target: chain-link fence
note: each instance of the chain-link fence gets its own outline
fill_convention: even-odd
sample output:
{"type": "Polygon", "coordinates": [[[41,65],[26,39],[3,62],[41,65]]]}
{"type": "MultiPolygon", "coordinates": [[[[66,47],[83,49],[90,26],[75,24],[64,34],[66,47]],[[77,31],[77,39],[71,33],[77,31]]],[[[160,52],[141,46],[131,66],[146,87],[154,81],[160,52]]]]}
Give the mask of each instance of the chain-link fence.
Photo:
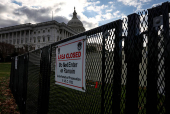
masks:
{"type": "Polygon", "coordinates": [[[153,8],[129,15],[127,17],[79,34],[69,38],[56,42],[50,45],[26,54],[13,58],[11,68],[10,87],[18,105],[21,113],[25,113],[32,114],[36,113],[47,114],[91,114],[155,114],[170,114],[170,41],[169,20],[170,6],[169,1],[153,8]],[[56,52],[56,46],[63,43],[82,36],[86,36],[85,74],[85,84],[86,88],[85,92],[79,91],[55,84],[56,52]]]}

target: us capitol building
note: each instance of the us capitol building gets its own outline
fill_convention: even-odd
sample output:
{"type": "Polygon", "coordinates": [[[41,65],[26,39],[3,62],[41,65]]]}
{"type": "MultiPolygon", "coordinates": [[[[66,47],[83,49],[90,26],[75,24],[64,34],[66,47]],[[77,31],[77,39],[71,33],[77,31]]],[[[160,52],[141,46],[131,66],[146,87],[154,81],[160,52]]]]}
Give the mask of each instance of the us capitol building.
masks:
{"type": "Polygon", "coordinates": [[[0,28],[0,42],[5,42],[13,45],[17,48],[21,48],[24,45],[32,46],[34,50],[45,46],[58,41],[74,35],[85,31],[85,27],[84,29],[83,24],[77,17],[77,14],[75,8],[74,9],[73,16],[71,20],[66,24],[64,22],[60,23],[54,20],[40,23],[34,24],[29,23],[13,26],[8,27],[0,28]]]}

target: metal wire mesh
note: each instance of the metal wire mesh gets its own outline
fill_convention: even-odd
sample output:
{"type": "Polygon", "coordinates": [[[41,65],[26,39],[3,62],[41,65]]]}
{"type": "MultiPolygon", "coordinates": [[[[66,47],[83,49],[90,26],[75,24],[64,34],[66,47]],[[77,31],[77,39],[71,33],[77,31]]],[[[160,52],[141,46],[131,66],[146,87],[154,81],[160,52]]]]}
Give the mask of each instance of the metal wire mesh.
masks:
{"type": "Polygon", "coordinates": [[[149,114],[151,113],[168,114],[170,110],[169,108],[170,104],[170,93],[169,89],[170,85],[170,48],[169,25],[169,3],[167,2],[159,6],[133,14],[129,15],[121,20],[115,21],[102,26],[55,43],[41,49],[29,53],[28,72],[28,77],[24,78],[25,65],[24,56],[19,56],[17,63],[19,68],[15,70],[15,61],[13,58],[10,81],[10,87],[18,104],[22,107],[21,104],[25,101],[21,98],[25,99],[23,94],[27,92],[26,107],[26,113],[32,114],[37,113],[47,113],[52,114],[56,113],[63,114],[100,114],[98,113],[107,114],[127,114],[132,113],[137,114],[149,114]],[[56,46],[57,45],[74,39],[86,35],[86,61],[85,72],[86,88],[85,92],[82,92],[55,84],[56,46]],[[159,23],[153,23],[156,18],[164,19],[160,26],[159,23]],[[20,86],[24,84],[24,87],[20,86]]]}
{"type": "Polygon", "coordinates": [[[143,47],[142,50],[142,57],[141,55],[142,60],[139,65],[139,89],[138,94],[139,98],[138,105],[139,112],[137,113],[141,114],[145,114],[146,112],[146,92],[147,80],[146,76],[147,78],[147,48],[148,50],[147,44],[148,36],[147,38],[148,25],[147,21],[148,17],[148,11],[146,10],[143,11],[138,13],[139,16],[140,14],[140,23],[139,27],[140,25],[139,31],[140,31],[143,42],[142,47],[143,47]]]}
{"type": "Polygon", "coordinates": [[[26,98],[26,94],[27,84],[25,83],[27,79],[27,71],[28,65],[27,67],[28,55],[26,54],[21,56],[13,58],[12,59],[11,69],[10,80],[10,87],[15,99],[21,113],[25,113],[26,98]]]}
{"type": "MultiPolygon", "coordinates": [[[[101,54],[102,42],[101,33],[97,33],[89,36],[87,36],[87,40],[86,59],[86,75],[85,80],[86,78],[86,92],[84,93],[71,89],[58,85],[55,84],[55,74],[54,72],[55,64],[52,64],[52,68],[50,82],[50,88],[49,107],[49,114],[57,113],[64,114],[68,113],[68,112],[73,114],[90,113],[100,113],[101,103],[101,73],[102,69],[101,64],[101,54]],[[97,88],[95,88],[96,82],[98,82],[99,83],[97,88]]],[[[57,48],[53,47],[52,54],[52,63],[55,63],[56,58],[55,60],[56,54],[55,55],[56,49],[57,48]]]]}
{"type": "Polygon", "coordinates": [[[39,79],[40,75],[40,56],[41,58],[40,54],[41,50],[36,50],[38,51],[35,51],[31,53],[29,53],[29,57],[28,70],[28,74],[27,89],[27,96],[26,107],[26,111],[28,114],[32,113],[30,114],[36,114],[38,110],[38,105],[39,87],[40,77],[39,79]]]}

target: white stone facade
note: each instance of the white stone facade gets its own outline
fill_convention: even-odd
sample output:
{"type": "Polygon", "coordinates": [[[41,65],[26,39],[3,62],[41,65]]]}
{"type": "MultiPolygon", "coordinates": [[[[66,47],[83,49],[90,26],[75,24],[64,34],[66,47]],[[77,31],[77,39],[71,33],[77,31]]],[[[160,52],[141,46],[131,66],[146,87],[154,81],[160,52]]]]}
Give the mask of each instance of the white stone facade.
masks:
{"type": "Polygon", "coordinates": [[[17,48],[20,48],[26,45],[30,46],[34,48],[34,50],[50,44],[58,41],[69,37],[74,35],[85,31],[85,27],[84,29],[83,24],[77,17],[77,14],[74,7],[73,18],[68,22],[67,26],[65,23],[58,23],[57,21],[53,20],[51,21],[34,24],[29,23],[13,26],[8,27],[0,28],[0,42],[5,42],[13,45],[17,48]]]}
{"type": "Polygon", "coordinates": [[[30,45],[35,49],[37,49],[50,44],[66,38],[74,35],[78,33],[77,32],[73,30],[73,29],[69,27],[64,23],[58,23],[57,21],[53,20],[51,21],[34,24],[29,23],[25,24],[24,24],[13,26],[2,28],[0,28],[0,42],[5,42],[13,45],[17,48],[20,48],[24,46],[22,45],[30,45]]]}

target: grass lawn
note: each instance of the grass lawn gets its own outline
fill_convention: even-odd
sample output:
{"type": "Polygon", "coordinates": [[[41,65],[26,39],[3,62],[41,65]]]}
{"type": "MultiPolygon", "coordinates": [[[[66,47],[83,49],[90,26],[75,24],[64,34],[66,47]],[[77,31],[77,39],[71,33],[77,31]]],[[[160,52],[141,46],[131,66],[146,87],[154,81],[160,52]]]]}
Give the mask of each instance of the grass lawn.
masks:
{"type": "MultiPolygon", "coordinates": [[[[91,113],[92,114],[101,113],[101,84],[98,85],[98,88],[95,88],[95,83],[93,82],[86,82],[86,92],[81,92],[68,88],[61,86],[55,84],[54,75],[56,74],[53,72],[51,72],[50,81],[50,88],[49,103],[49,107],[48,114],[53,114],[57,113],[61,114],[65,114],[69,112],[71,114],[91,113]]],[[[0,63],[0,114],[2,113],[7,114],[18,114],[18,108],[13,97],[9,88],[10,65],[10,63],[0,63]]],[[[37,111],[38,106],[39,86],[39,67],[36,66],[30,63],[29,66],[28,71],[27,96],[27,105],[26,109],[27,113],[36,113],[37,111]]],[[[138,92],[139,98],[138,106],[139,110],[138,114],[146,114],[146,88],[142,88],[140,87],[138,92]]],[[[105,102],[105,106],[106,110],[104,111],[108,113],[108,114],[112,112],[112,106],[111,108],[112,102],[111,97],[113,93],[111,89],[112,85],[107,85],[107,86],[104,91],[108,90],[107,91],[105,95],[105,99],[107,99],[105,102]]],[[[120,114],[124,114],[125,112],[125,106],[126,98],[125,100],[126,92],[125,86],[122,86],[121,101],[120,105],[121,109],[121,110],[120,114]]],[[[158,95],[159,100],[158,105],[158,111],[163,114],[164,114],[165,110],[165,109],[162,105],[164,102],[164,97],[158,95]]]]}
{"type": "Polygon", "coordinates": [[[10,73],[11,63],[0,63],[0,114],[2,113],[3,114],[19,114],[18,108],[16,104],[10,89],[9,86],[10,77],[10,73]]]}
{"type": "Polygon", "coordinates": [[[10,73],[11,63],[0,63],[0,79],[2,77],[9,78],[10,77],[10,73]]]}

